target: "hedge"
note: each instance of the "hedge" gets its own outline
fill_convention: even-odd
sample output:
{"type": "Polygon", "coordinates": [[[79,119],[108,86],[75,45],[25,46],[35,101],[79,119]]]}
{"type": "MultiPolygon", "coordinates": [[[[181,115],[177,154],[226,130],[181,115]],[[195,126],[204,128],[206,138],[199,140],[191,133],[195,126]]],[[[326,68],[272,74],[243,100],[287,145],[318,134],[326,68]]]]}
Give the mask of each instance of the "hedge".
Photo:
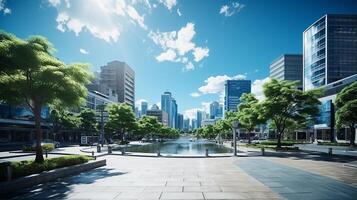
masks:
{"type": "MultiPolygon", "coordinates": [[[[47,151],[49,152],[55,149],[55,148],[54,144],[43,144],[42,147],[43,151],[47,151]]],[[[30,146],[23,146],[23,148],[22,148],[24,152],[32,152],[36,151],[36,147],[30,146]]]]}
{"type": "MultiPolygon", "coordinates": [[[[88,162],[88,161],[93,159],[92,157],[81,155],[67,155],[69,156],[64,156],[47,159],[45,159],[43,163],[37,163],[33,160],[17,161],[11,162],[12,172],[12,178],[16,178],[40,173],[44,171],[49,171],[58,168],[84,163],[88,162]]],[[[0,181],[4,181],[5,179],[5,167],[1,167],[0,169],[1,173],[0,177],[0,181]]]]}

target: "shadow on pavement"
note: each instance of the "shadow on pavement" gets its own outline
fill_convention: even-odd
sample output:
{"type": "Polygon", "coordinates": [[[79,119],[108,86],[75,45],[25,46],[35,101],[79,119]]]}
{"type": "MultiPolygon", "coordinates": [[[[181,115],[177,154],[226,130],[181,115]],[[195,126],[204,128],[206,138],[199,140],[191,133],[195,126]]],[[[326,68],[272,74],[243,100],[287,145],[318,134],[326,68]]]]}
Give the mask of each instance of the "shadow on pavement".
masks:
{"type": "MultiPolygon", "coordinates": [[[[101,179],[115,176],[119,176],[125,174],[125,173],[114,171],[114,169],[102,168],[98,168],[93,170],[76,175],[58,179],[55,181],[37,185],[8,195],[1,198],[10,199],[10,198],[15,199],[49,199],[66,198],[69,194],[73,193],[73,186],[84,185],[93,183],[101,179]]],[[[90,188],[87,189],[90,190],[90,188]]]]}

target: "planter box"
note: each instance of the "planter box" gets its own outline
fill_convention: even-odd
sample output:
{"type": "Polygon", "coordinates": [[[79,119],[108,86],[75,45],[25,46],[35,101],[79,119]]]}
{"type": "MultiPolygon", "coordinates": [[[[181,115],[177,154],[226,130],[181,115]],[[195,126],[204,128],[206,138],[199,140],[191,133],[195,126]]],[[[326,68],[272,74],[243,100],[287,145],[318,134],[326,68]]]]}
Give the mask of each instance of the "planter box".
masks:
{"type": "Polygon", "coordinates": [[[65,177],[71,175],[77,174],[96,168],[101,167],[106,165],[106,161],[105,159],[103,160],[97,160],[72,166],[69,166],[48,171],[37,174],[33,174],[28,176],[22,177],[9,181],[5,181],[0,183],[0,194],[4,194],[12,192],[18,190],[26,188],[39,184],[45,183],[51,181],[53,181],[59,178],[65,177]]]}

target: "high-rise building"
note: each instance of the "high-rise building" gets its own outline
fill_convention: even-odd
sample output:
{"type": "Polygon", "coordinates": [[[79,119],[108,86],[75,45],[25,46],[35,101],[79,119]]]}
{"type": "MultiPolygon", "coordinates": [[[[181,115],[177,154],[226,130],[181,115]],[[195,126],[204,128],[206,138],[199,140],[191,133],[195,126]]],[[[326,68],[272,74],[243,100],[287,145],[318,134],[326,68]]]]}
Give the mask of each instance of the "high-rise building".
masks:
{"type": "Polygon", "coordinates": [[[212,119],[218,118],[219,112],[220,112],[219,108],[220,110],[220,106],[218,102],[216,101],[212,101],[214,102],[210,103],[210,109],[209,118],[212,119]]]}
{"type": "Polygon", "coordinates": [[[186,118],[188,119],[184,119],[183,127],[183,131],[187,132],[188,131],[190,130],[190,119],[186,118]]]}
{"type": "Polygon", "coordinates": [[[305,30],[303,34],[303,87],[305,91],[317,88],[322,89],[323,93],[319,99],[321,103],[319,115],[315,118],[315,122],[312,128],[313,132],[306,135],[315,139],[315,141],[320,140],[330,140],[334,139],[343,140],[349,140],[351,132],[349,128],[336,129],[335,124],[335,100],[337,95],[343,88],[357,81],[357,15],[333,15],[327,14],[320,18],[305,30]]]}
{"type": "Polygon", "coordinates": [[[108,86],[108,87],[114,89],[118,97],[118,102],[125,103],[126,103],[134,108],[135,106],[135,73],[132,68],[131,68],[124,62],[117,61],[114,61],[107,63],[107,65],[101,67],[100,80],[100,84],[108,86]]]}
{"type": "Polygon", "coordinates": [[[141,112],[140,112],[138,107],[135,107],[135,116],[136,118],[140,118],[141,116],[141,112]]]}
{"type": "Polygon", "coordinates": [[[302,55],[298,55],[284,54],[279,57],[273,61],[270,65],[270,78],[280,80],[299,81],[298,88],[302,90],[303,68],[303,66],[302,55]]]}
{"type": "Polygon", "coordinates": [[[197,110],[196,115],[196,125],[197,123],[196,128],[200,128],[202,124],[203,116],[203,115],[202,111],[197,110]]]}
{"type": "Polygon", "coordinates": [[[194,130],[198,128],[197,126],[197,122],[196,124],[197,120],[195,119],[191,119],[191,130],[194,130]]]}
{"type": "Polygon", "coordinates": [[[161,95],[161,109],[167,113],[168,115],[169,123],[169,127],[172,127],[172,119],[171,121],[172,117],[172,96],[170,92],[163,92],[165,93],[161,95]]]}
{"type": "Polygon", "coordinates": [[[174,128],[178,129],[178,109],[177,111],[178,107],[176,101],[173,97],[171,103],[172,112],[170,113],[172,114],[171,118],[172,122],[171,121],[172,125],[172,128],[174,128]]]}
{"type": "Polygon", "coordinates": [[[217,113],[217,118],[223,118],[223,105],[221,104],[219,104],[219,107],[217,113]]]}
{"type": "Polygon", "coordinates": [[[146,115],[148,108],[148,103],[146,101],[142,101],[141,104],[141,116],[142,116],[146,115]]]}
{"type": "Polygon", "coordinates": [[[184,119],[183,115],[179,113],[177,116],[179,117],[177,117],[178,121],[177,119],[178,123],[176,124],[178,124],[177,129],[182,130],[184,129],[184,119]]]}
{"type": "Polygon", "coordinates": [[[225,111],[237,111],[237,107],[240,102],[240,98],[243,93],[250,93],[251,91],[251,80],[227,80],[225,84],[225,100],[224,98],[225,104],[225,111]]]}
{"type": "Polygon", "coordinates": [[[169,92],[163,92],[165,93],[161,95],[161,106],[162,110],[168,113],[169,123],[169,127],[173,128],[177,128],[178,120],[177,113],[178,115],[178,106],[176,100],[173,98],[171,93],[169,92]]]}
{"type": "Polygon", "coordinates": [[[333,82],[337,81],[355,74],[357,74],[357,23],[357,15],[337,15],[327,14],[320,18],[305,30],[303,34],[303,71],[304,75],[303,84],[304,91],[328,85],[333,82]]]}
{"type": "Polygon", "coordinates": [[[160,110],[160,108],[155,104],[153,104],[151,108],[151,110],[160,110]]]}

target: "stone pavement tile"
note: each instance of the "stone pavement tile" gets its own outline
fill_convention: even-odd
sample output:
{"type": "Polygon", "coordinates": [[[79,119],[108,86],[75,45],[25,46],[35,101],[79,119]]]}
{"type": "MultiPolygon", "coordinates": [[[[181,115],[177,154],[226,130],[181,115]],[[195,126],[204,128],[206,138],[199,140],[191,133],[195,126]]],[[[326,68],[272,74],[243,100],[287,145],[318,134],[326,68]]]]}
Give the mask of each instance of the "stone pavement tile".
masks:
{"type": "Polygon", "coordinates": [[[136,186],[164,186],[166,185],[166,181],[152,182],[148,181],[150,182],[137,181],[135,182],[131,185],[136,186]]]}
{"type": "Polygon", "coordinates": [[[205,199],[209,200],[226,199],[247,199],[247,197],[243,195],[245,194],[234,192],[203,192],[205,199]]]}
{"type": "Polygon", "coordinates": [[[270,191],[265,192],[261,192],[254,191],[250,192],[243,192],[239,194],[243,194],[241,195],[244,196],[249,199],[280,199],[280,196],[270,191]]]}
{"type": "Polygon", "coordinates": [[[183,191],[183,187],[181,186],[148,186],[146,187],[145,187],[144,191],[157,191],[172,192],[181,192],[183,191]]]}
{"type": "Polygon", "coordinates": [[[167,181],[166,187],[167,186],[201,186],[201,183],[199,182],[177,182],[167,181]]]}
{"type": "Polygon", "coordinates": [[[161,195],[161,192],[149,191],[151,192],[123,192],[118,195],[115,199],[121,200],[122,199],[159,199],[161,195]]]}
{"type": "Polygon", "coordinates": [[[90,199],[97,200],[95,199],[111,200],[117,197],[120,193],[121,192],[92,192],[89,191],[85,192],[80,192],[70,196],[69,199],[90,199]]]}
{"type": "Polygon", "coordinates": [[[184,186],[183,188],[183,192],[222,192],[221,188],[218,186],[184,186]]]}
{"type": "Polygon", "coordinates": [[[144,191],[144,188],[146,187],[141,186],[143,187],[135,186],[106,186],[106,190],[104,191],[117,191],[121,192],[130,191],[140,192],[144,191]]]}
{"type": "Polygon", "coordinates": [[[163,192],[160,199],[167,200],[203,200],[204,198],[202,193],[194,192],[179,192],[181,193],[173,192],[163,192]]]}
{"type": "Polygon", "coordinates": [[[262,186],[248,185],[244,187],[238,186],[221,186],[222,191],[225,192],[270,192],[272,193],[270,189],[264,186],[262,186]]]}

